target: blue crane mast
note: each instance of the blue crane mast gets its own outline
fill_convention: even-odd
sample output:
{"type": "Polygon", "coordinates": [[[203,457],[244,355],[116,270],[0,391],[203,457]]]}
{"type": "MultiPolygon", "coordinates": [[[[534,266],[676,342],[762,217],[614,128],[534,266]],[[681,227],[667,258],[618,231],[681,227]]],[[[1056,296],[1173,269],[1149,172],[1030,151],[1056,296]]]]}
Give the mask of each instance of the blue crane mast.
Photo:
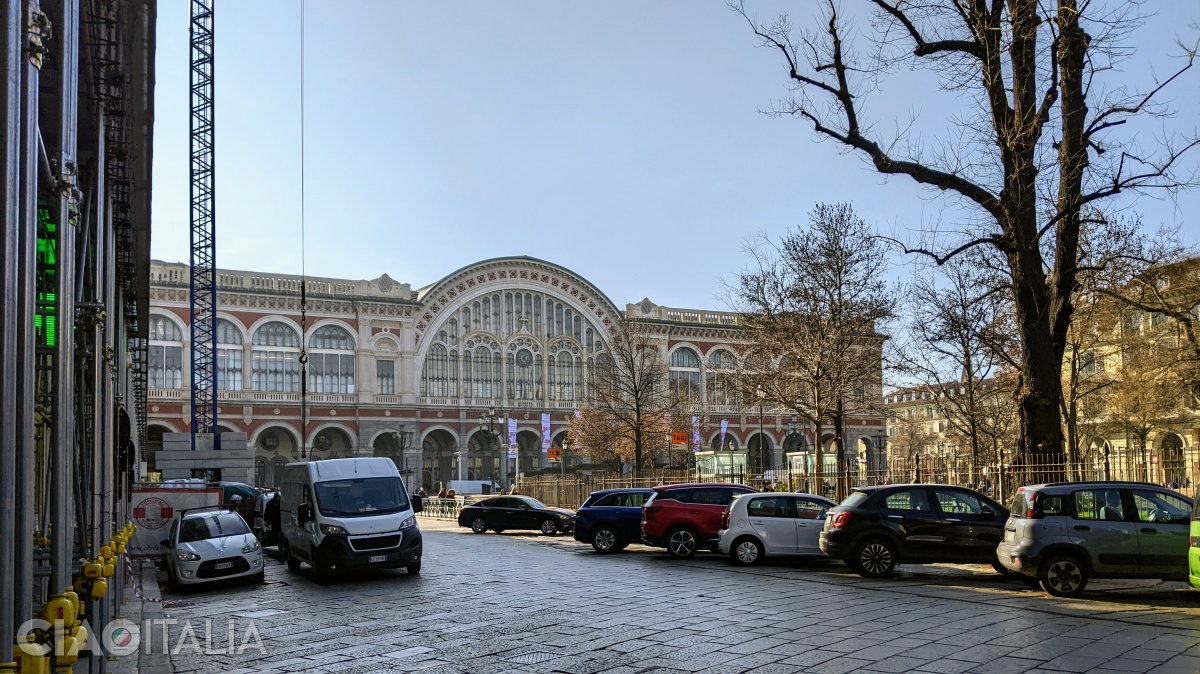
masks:
{"type": "Polygon", "coordinates": [[[194,451],[198,434],[213,434],[213,449],[218,448],[216,362],[216,304],[214,131],[213,0],[190,0],[190,210],[191,256],[190,260],[192,412],[191,439],[194,451]]]}

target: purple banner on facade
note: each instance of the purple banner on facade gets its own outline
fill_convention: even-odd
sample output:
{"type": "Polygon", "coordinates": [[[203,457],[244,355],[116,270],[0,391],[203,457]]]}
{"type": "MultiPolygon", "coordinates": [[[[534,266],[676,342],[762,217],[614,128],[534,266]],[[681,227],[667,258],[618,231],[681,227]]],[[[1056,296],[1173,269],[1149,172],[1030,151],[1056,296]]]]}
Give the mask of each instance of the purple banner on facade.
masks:
{"type": "Polygon", "coordinates": [[[720,436],[719,449],[725,449],[725,439],[729,423],[727,419],[723,419],[720,424],[720,436]]]}
{"type": "Polygon", "coordinates": [[[518,423],[516,419],[510,417],[508,420],[508,443],[512,448],[511,452],[515,452],[517,441],[518,423]]]}
{"type": "Polygon", "coordinates": [[[702,445],[700,431],[699,416],[693,416],[692,419],[693,441],[693,451],[697,453],[702,450],[702,445]]]}
{"type": "Polygon", "coordinates": [[[551,445],[550,422],[550,413],[542,413],[541,417],[542,427],[542,446],[543,452],[547,452],[551,445]]]}

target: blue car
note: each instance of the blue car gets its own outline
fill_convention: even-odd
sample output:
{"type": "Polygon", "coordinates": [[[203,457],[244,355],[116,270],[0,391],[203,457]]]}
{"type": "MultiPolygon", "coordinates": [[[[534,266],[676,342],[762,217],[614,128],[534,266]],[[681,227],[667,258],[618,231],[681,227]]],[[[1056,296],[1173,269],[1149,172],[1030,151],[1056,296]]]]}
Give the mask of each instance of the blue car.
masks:
{"type": "Polygon", "coordinates": [[[642,506],[655,492],[650,488],[621,488],[593,492],[577,512],[574,534],[575,539],[581,542],[590,543],[596,552],[603,554],[621,550],[631,543],[639,542],[641,537],[642,506]]]}

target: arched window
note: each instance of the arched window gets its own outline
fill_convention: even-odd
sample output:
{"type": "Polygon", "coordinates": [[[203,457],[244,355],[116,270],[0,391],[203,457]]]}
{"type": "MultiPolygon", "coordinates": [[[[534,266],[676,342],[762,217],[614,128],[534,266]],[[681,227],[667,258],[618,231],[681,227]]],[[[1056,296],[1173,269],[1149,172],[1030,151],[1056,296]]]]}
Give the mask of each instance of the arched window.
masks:
{"type": "Polygon", "coordinates": [[[682,347],[672,352],[669,362],[669,379],[672,390],[679,397],[682,402],[691,403],[698,403],[700,399],[700,360],[695,351],[687,347],[682,347]]]}
{"type": "Polygon", "coordinates": [[[735,387],[733,379],[736,373],[736,360],[732,353],[724,349],[720,349],[715,351],[709,356],[705,376],[706,398],[707,403],[711,405],[735,405],[735,387]]]}
{"type": "Polygon", "coordinates": [[[276,321],[263,324],[253,333],[252,340],[252,387],[254,391],[295,393],[300,391],[299,335],[292,327],[284,323],[276,321]]]}
{"type": "Polygon", "coordinates": [[[449,373],[451,366],[448,352],[445,346],[435,343],[430,348],[425,358],[424,366],[422,370],[421,389],[421,395],[438,397],[450,395],[449,390],[449,373]]]}
{"type": "Polygon", "coordinates": [[[173,320],[161,315],[152,315],[150,321],[150,342],[148,352],[149,388],[178,389],[183,388],[183,333],[173,320]]]}
{"type": "Polygon", "coordinates": [[[510,356],[510,369],[512,373],[512,384],[510,397],[516,400],[534,400],[536,391],[535,386],[534,363],[534,357],[531,350],[522,348],[514,356],[510,356]]]}
{"type": "Polygon", "coordinates": [[[326,325],[317,329],[310,339],[310,350],[308,367],[310,388],[315,394],[351,394],[355,392],[354,379],[355,368],[354,339],[346,329],[335,325],[326,325]]]}
{"type": "Polygon", "coordinates": [[[216,356],[217,390],[240,391],[243,386],[242,374],[243,356],[243,340],[241,331],[230,321],[218,318],[216,334],[216,338],[218,346],[216,356]]]}

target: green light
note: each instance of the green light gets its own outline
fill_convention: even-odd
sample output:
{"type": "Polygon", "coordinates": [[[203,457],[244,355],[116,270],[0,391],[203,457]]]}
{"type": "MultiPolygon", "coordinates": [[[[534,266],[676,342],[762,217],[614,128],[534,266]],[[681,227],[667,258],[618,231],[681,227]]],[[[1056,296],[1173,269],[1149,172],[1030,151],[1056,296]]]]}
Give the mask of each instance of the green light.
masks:
{"type": "Polygon", "coordinates": [[[49,210],[44,208],[39,208],[38,237],[36,244],[37,272],[37,304],[34,322],[35,332],[41,345],[52,347],[56,346],[57,338],[56,320],[57,304],[56,290],[57,278],[56,234],[57,230],[56,224],[51,220],[49,210]]]}

